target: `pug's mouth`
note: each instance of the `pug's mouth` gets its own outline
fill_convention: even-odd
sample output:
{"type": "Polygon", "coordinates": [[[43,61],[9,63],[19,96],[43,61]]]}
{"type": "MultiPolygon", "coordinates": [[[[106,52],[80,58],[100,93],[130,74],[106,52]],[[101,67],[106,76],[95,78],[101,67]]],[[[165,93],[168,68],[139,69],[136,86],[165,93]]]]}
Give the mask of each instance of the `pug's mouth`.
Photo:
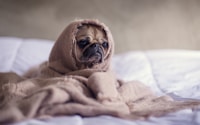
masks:
{"type": "Polygon", "coordinates": [[[84,50],[82,55],[81,60],[84,64],[84,65],[88,67],[92,67],[93,65],[98,64],[104,61],[103,60],[104,55],[103,50],[100,46],[100,45],[95,43],[89,46],[89,47],[84,50]]]}

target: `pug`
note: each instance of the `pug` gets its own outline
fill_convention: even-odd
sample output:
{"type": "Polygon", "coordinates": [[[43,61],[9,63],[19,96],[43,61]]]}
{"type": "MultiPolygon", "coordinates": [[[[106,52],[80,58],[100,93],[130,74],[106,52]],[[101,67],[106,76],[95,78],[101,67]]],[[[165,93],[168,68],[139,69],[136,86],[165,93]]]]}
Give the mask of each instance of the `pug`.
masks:
{"type": "Polygon", "coordinates": [[[109,46],[108,39],[107,41],[106,35],[104,31],[104,30],[97,26],[93,25],[86,25],[86,24],[78,28],[78,31],[76,35],[76,41],[77,46],[76,50],[80,50],[78,52],[78,57],[80,61],[83,65],[85,68],[89,68],[93,67],[93,66],[103,62],[104,57],[106,54],[108,50],[109,46]]]}
{"type": "Polygon", "coordinates": [[[56,41],[50,53],[48,61],[41,64],[38,68],[34,68],[36,73],[32,73],[32,70],[29,70],[24,76],[29,78],[36,77],[51,77],[67,75],[80,75],[85,77],[89,77],[93,72],[105,72],[110,70],[110,61],[114,51],[114,43],[112,35],[109,29],[105,24],[101,23],[97,20],[91,20],[78,20],[73,22],[68,25],[60,35],[56,41]]]}

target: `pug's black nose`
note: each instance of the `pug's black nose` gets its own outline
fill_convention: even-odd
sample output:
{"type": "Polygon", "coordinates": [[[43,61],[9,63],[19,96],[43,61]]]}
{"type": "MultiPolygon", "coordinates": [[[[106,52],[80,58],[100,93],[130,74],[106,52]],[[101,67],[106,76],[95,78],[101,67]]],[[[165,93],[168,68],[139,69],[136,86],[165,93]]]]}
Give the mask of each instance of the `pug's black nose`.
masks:
{"type": "Polygon", "coordinates": [[[90,46],[93,48],[96,48],[100,46],[98,45],[100,44],[94,43],[90,46]]]}

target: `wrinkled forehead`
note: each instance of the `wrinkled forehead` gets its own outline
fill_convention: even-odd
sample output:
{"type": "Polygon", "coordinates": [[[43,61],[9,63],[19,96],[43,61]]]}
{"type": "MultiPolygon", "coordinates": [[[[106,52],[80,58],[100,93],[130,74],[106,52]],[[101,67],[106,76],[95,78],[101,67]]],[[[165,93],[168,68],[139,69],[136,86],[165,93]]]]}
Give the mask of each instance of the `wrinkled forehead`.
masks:
{"type": "Polygon", "coordinates": [[[76,35],[76,38],[87,37],[87,36],[94,37],[99,37],[107,39],[106,38],[106,33],[105,32],[101,27],[93,25],[85,24],[83,25],[79,27],[78,26],[78,31],[76,35]]]}

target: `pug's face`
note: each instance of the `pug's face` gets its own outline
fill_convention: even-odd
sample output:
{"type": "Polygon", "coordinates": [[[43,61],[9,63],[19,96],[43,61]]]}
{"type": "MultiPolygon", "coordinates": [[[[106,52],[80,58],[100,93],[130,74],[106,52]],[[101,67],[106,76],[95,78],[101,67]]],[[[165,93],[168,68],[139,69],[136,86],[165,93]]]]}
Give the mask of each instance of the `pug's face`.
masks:
{"type": "Polygon", "coordinates": [[[84,25],[78,28],[79,30],[76,35],[77,47],[78,55],[77,55],[80,61],[84,66],[85,67],[91,68],[92,66],[100,63],[103,62],[104,58],[104,54],[105,56],[108,50],[109,44],[107,39],[106,38],[105,32],[99,27],[91,25],[84,25]]]}

